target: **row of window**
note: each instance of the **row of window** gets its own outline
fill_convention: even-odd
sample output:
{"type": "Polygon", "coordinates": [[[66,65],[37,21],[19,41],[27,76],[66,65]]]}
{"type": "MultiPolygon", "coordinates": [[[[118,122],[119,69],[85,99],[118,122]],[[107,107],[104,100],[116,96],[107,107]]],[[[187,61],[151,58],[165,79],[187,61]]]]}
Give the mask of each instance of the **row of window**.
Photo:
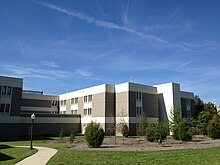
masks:
{"type": "Polygon", "coordinates": [[[87,102],[92,102],[92,95],[87,95],[89,96],[84,96],[84,103],[87,102]]]}
{"type": "Polygon", "coordinates": [[[74,98],[71,99],[71,104],[78,104],[78,97],[74,98]]]}
{"type": "Polygon", "coordinates": [[[92,114],[92,108],[88,108],[84,109],[84,116],[91,116],[92,114]]]}
{"type": "Polygon", "coordinates": [[[58,105],[58,101],[56,100],[52,100],[51,103],[52,108],[53,107],[57,107],[58,105]]]}
{"type": "MultiPolygon", "coordinates": [[[[84,103],[91,102],[92,102],[92,95],[86,95],[88,96],[84,96],[84,103]]],[[[78,104],[78,97],[74,98],[72,98],[71,101],[71,105],[76,104],[78,104]]],[[[61,100],[60,103],[61,106],[66,106],[66,100],[61,100]]]]}
{"type": "Polygon", "coordinates": [[[11,108],[10,104],[1,104],[0,107],[0,113],[9,113],[10,111],[10,106],[11,108]]]}
{"type": "Polygon", "coordinates": [[[71,110],[71,114],[77,114],[77,110],[71,110]]]}
{"type": "Polygon", "coordinates": [[[12,87],[10,86],[0,86],[0,96],[11,96],[12,94],[12,87]]]}

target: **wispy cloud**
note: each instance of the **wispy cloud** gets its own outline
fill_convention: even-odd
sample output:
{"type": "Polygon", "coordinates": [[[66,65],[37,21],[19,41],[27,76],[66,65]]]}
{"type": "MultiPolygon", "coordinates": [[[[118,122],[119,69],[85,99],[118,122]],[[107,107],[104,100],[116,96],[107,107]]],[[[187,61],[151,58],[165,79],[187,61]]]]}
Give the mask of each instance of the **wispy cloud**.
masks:
{"type": "Polygon", "coordinates": [[[60,66],[54,62],[52,61],[43,61],[43,65],[51,68],[59,68],[60,66]]]}
{"type": "Polygon", "coordinates": [[[24,50],[19,38],[20,37],[17,37],[17,41],[20,48],[22,54],[24,55],[24,50]]]}
{"type": "Polygon", "coordinates": [[[132,28],[130,28],[126,26],[121,25],[111,22],[97,19],[85,13],[74,10],[69,10],[58,6],[50,3],[38,2],[34,2],[36,3],[47,8],[66,14],[66,15],[74,17],[86,22],[94,25],[97,26],[109,29],[121,30],[122,31],[134,34],[143,38],[151,41],[155,41],[161,43],[165,43],[167,42],[163,39],[159,37],[153,35],[147,34],[145,34],[136,30],[132,28]]]}
{"type": "Polygon", "coordinates": [[[127,2],[125,14],[123,23],[124,27],[127,23],[127,16],[129,5],[130,1],[129,3],[129,0],[127,0],[127,2]]]}
{"type": "Polygon", "coordinates": [[[35,67],[37,66],[26,66],[10,64],[4,65],[6,64],[0,64],[1,75],[2,74],[4,74],[8,76],[22,77],[25,78],[33,78],[50,79],[54,79],[69,78],[74,77],[78,79],[95,79],[95,76],[90,72],[84,69],[73,69],[70,71],[60,69],[56,68],[44,68],[41,66],[35,67]]]}

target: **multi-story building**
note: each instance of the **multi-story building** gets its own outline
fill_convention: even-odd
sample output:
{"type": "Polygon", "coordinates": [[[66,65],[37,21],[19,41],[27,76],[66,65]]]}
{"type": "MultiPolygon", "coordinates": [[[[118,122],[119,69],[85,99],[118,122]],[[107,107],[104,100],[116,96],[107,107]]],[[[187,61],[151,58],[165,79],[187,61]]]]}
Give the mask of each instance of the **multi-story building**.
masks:
{"type": "Polygon", "coordinates": [[[58,134],[59,129],[64,128],[66,129],[68,133],[72,130],[75,132],[84,132],[86,125],[92,121],[100,123],[106,133],[110,132],[114,126],[115,129],[121,122],[128,124],[130,132],[130,135],[136,135],[136,130],[141,114],[145,113],[148,122],[154,123],[160,120],[164,122],[169,120],[171,115],[171,111],[177,107],[180,107],[183,117],[189,118],[194,117],[194,94],[180,90],[180,84],[170,83],[152,86],[143,85],[129,82],[115,85],[104,84],[67,93],[62,94],[58,96],[53,96],[43,95],[43,92],[27,91],[22,91],[23,80],[18,78],[0,77],[0,102],[1,106],[0,113],[0,122],[4,129],[0,130],[6,130],[9,126],[17,131],[19,136],[23,136],[27,134],[30,124],[30,114],[36,114],[36,122],[35,127],[39,127],[38,134],[58,134]]]}

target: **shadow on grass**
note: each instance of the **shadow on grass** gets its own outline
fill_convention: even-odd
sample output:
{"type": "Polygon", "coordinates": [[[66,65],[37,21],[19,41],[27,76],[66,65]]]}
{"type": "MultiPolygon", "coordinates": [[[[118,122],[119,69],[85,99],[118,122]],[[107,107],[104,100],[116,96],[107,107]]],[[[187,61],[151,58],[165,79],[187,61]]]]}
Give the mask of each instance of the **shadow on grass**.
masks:
{"type": "Polygon", "coordinates": [[[0,150],[1,149],[14,148],[14,147],[2,144],[0,146],[0,150]]]}
{"type": "Polygon", "coordinates": [[[14,159],[15,159],[15,158],[7,155],[0,152],[0,162],[3,161],[14,159]]]}

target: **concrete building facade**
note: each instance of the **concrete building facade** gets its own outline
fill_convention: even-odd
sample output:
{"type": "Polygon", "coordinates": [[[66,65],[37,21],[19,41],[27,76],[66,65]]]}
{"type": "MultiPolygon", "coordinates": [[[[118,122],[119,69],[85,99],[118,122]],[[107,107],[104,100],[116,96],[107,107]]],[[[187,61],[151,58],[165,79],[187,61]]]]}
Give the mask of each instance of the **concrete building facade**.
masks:
{"type": "Polygon", "coordinates": [[[17,136],[26,136],[30,131],[30,115],[34,113],[36,116],[35,126],[38,131],[34,132],[39,135],[58,135],[59,129],[64,128],[67,133],[74,132],[84,133],[86,125],[92,121],[100,123],[106,134],[110,133],[113,127],[116,128],[121,122],[128,124],[130,131],[130,135],[136,135],[137,125],[139,121],[141,114],[145,113],[148,122],[155,123],[159,120],[164,122],[169,120],[171,115],[171,111],[177,107],[180,107],[183,117],[189,118],[194,117],[194,95],[193,93],[180,90],[180,84],[174,83],[170,83],[151,86],[128,82],[115,85],[104,84],[71,92],[62,94],[58,96],[54,96],[44,95],[43,92],[29,91],[22,90],[23,86],[23,79],[6,77],[0,76],[0,122],[1,136],[6,130],[5,137],[12,135],[7,130],[9,127],[15,131],[17,136]]]}

